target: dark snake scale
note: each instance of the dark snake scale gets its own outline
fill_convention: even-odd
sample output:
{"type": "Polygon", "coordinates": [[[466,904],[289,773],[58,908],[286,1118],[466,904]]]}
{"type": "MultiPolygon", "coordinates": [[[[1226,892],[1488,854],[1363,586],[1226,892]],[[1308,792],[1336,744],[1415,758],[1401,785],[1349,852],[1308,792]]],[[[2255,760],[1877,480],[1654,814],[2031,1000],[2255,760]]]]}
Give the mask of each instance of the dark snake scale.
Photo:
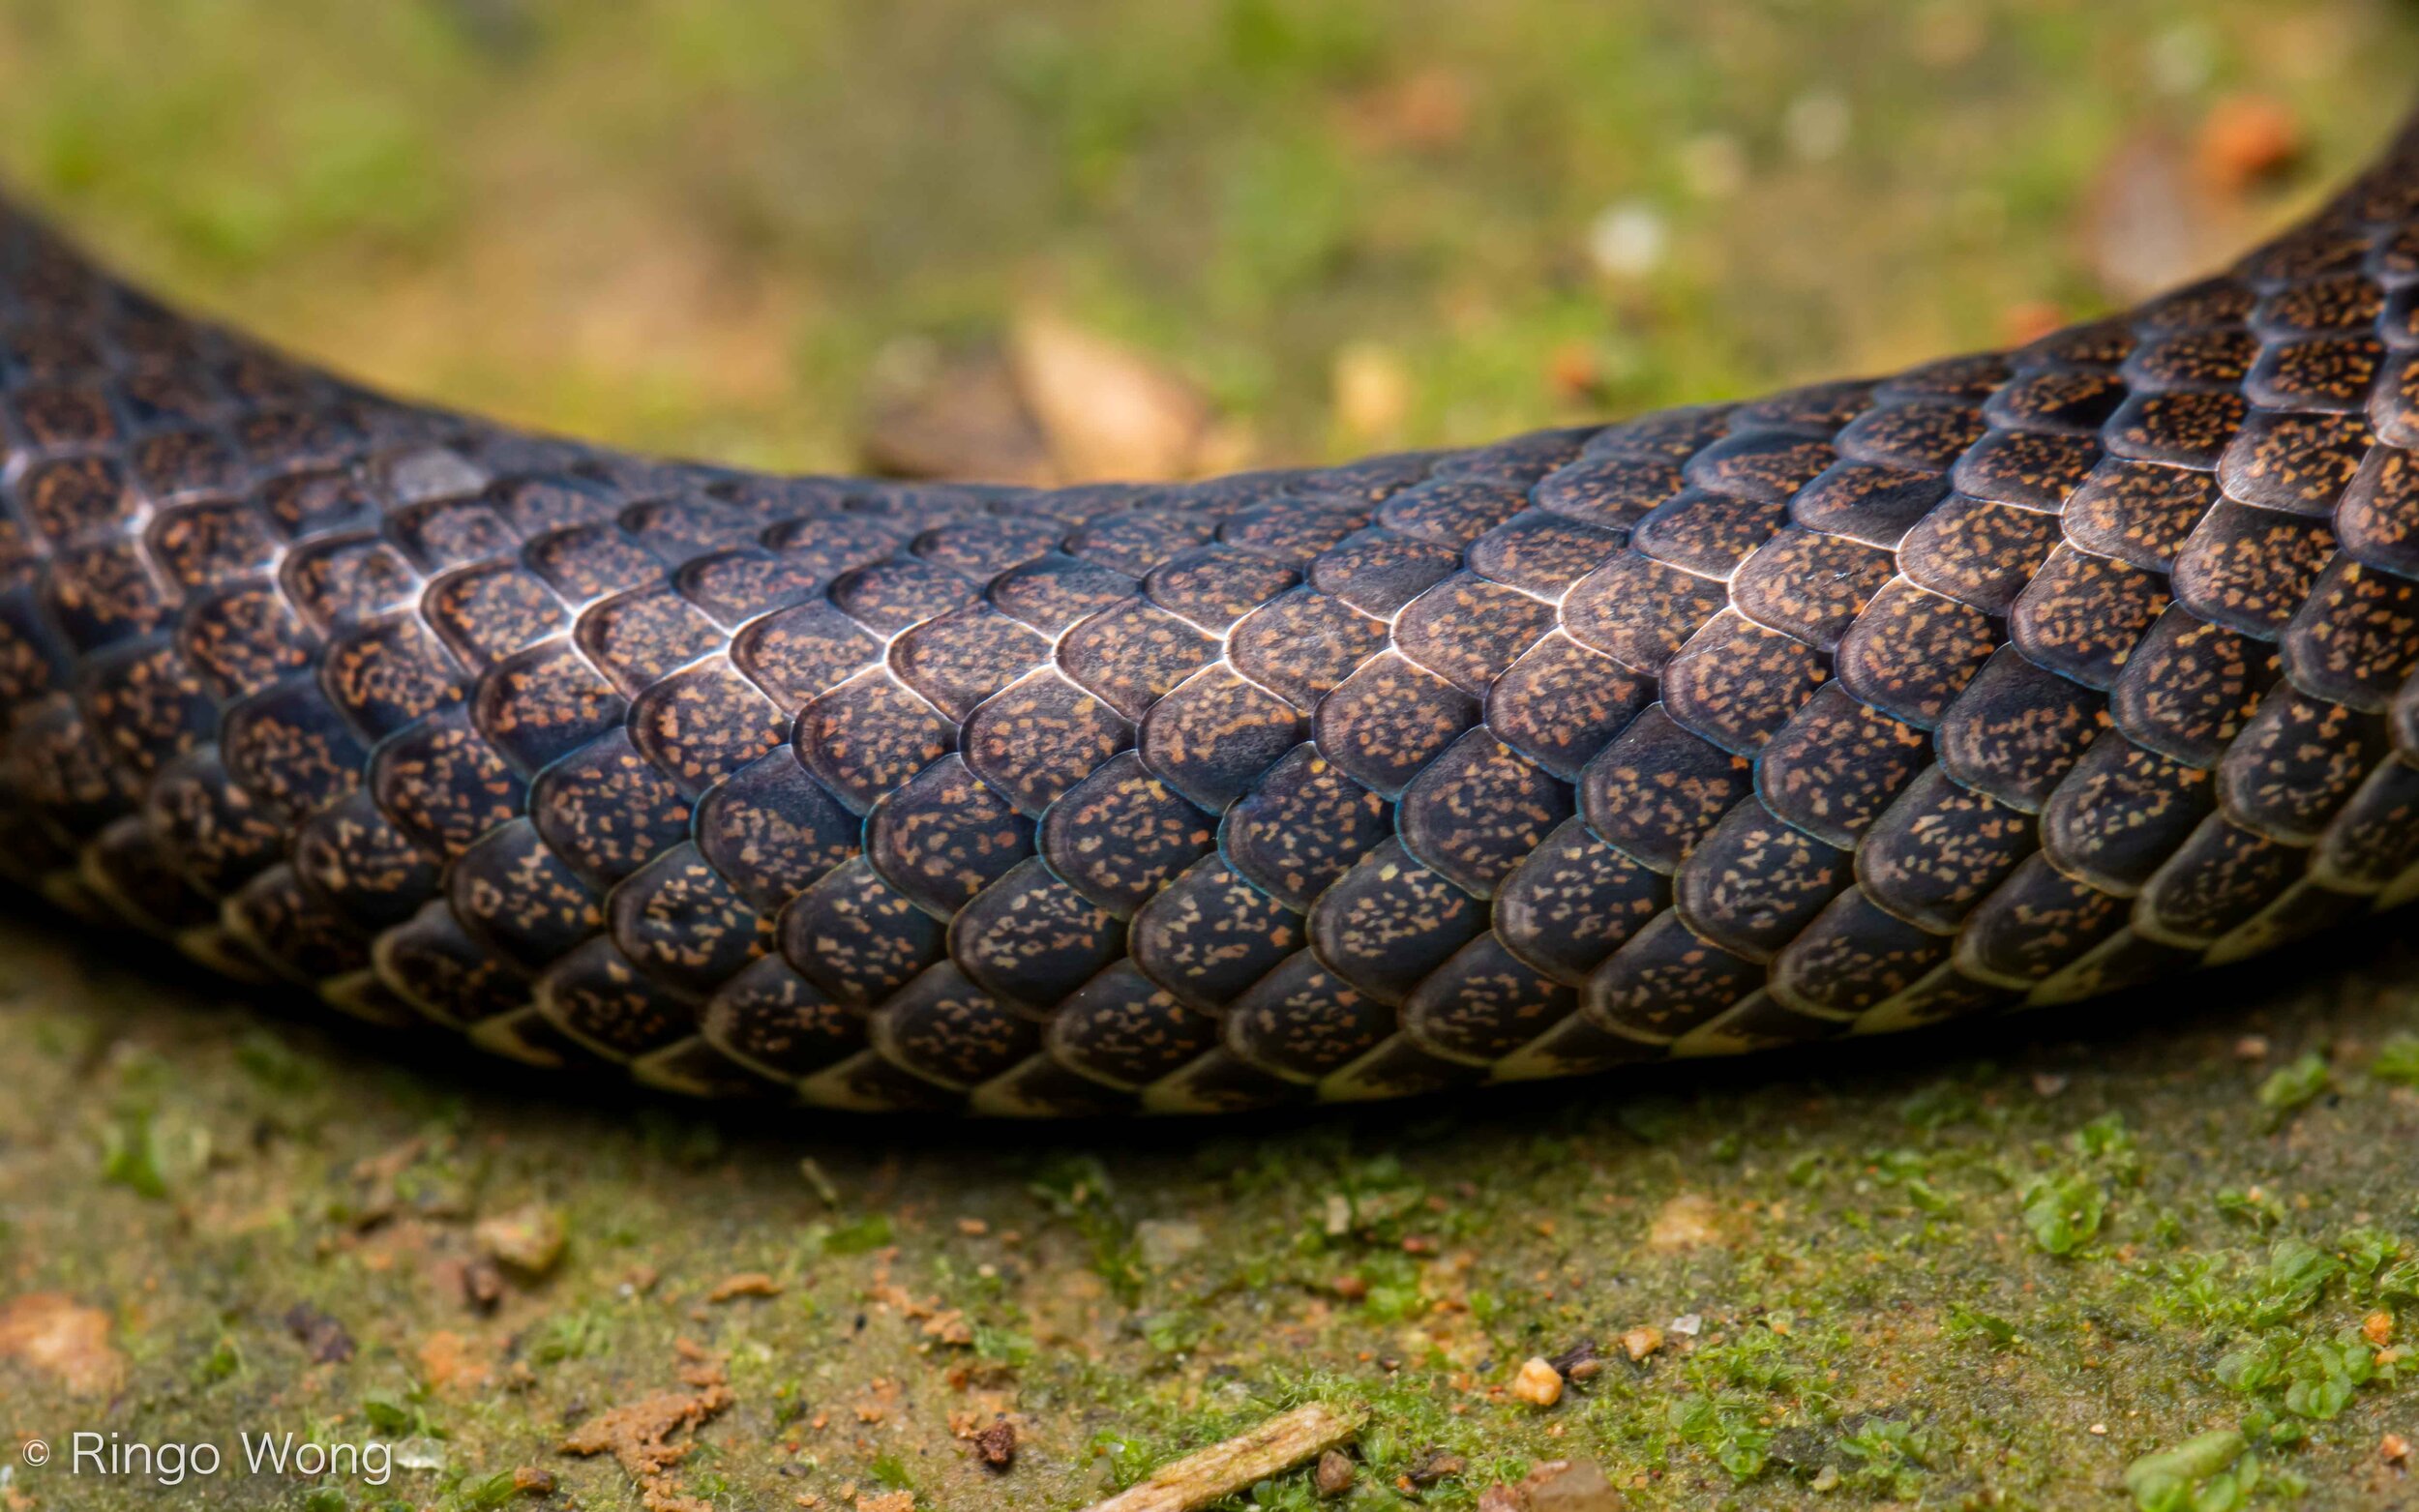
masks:
{"type": "Polygon", "coordinates": [[[0,218],[0,863],[61,904],[151,931],[235,976],[298,982],[348,1015],[454,1031],[531,1064],[613,1065],[652,1085],[854,1109],[1070,1114],[1368,1098],[1799,1044],[2067,1001],[2247,955],[2419,894],[2419,133],[2310,222],[2207,282],[2013,351],[1481,447],[1193,484],[1028,489],[774,477],[643,460],[384,400],[161,309],[24,219],[0,218]]]}

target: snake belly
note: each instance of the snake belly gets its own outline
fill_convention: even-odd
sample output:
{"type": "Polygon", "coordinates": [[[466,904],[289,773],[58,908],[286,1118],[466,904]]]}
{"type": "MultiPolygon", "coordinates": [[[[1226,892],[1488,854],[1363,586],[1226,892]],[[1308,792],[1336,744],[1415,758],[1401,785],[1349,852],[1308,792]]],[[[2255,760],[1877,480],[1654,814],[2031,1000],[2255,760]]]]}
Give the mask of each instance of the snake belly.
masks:
{"type": "Polygon", "coordinates": [[[60,904],[160,934],[234,977],[287,980],[375,1023],[450,1029],[533,1065],[615,1066],[654,1086],[856,1109],[1084,1114],[1370,1098],[1811,1042],[2071,1000],[2253,953],[2419,894],[2419,140],[2410,134],[2317,218],[2203,282],[2014,350],[1486,446],[1190,483],[1033,489],[772,476],[642,459],[389,400],[163,309],[14,212],[0,219],[0,865],[60,904]]]}

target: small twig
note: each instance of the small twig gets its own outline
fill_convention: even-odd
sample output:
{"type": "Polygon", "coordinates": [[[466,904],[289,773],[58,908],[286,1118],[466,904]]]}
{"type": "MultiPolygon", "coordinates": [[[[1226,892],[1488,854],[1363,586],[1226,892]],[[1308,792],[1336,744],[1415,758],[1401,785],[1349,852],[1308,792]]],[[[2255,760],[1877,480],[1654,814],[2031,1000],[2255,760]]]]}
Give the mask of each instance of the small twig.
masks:
{"type": "Polygon", "coordinates": [[[1264,1422],[1247,1433],[1208,1447],[1166,1466],[1126,1491],[1093,1505],[1086,1512],[1195,1512],[1264,1478],[1312,1459],[1352,1439],[1368,1418],[1364,1407],[1340,1408],[1320,1403],[1309,1403],[1264,1422]]]}

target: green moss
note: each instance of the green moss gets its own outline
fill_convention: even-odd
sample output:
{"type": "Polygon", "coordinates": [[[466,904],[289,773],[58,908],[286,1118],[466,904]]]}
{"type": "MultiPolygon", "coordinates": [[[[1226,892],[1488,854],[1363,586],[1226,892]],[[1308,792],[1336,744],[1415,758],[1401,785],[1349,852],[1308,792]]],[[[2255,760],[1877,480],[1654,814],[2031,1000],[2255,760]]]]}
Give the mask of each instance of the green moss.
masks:
{"type": "Polygon", "coordinates": [[[2371,1074],[2384,1081],[2406,1086],[2419,1086],[2419,1034],[2396,1032],[2381,1044],[2370,1068],[2371,1074]]]}
{"type": "Polygon", "coordinates": [[[2229,1512],[2257,1485],[2257,1461],[2246,1458],[2247,1443],[2242,1434],[2231,1430],[2214,1430],[2171,1448],[2144,1456],[2128,1467],[2124,1479],[2141,1512],[2229,1512]]]}
{"type": "Polygon", "coordinates": [[[2043,1174],[2028,1181],[2021,1194],[2023,1221],[2042,1249],[2055,1256],[2070,1256],[2097,1235],[2106,1209],[2107,1196],[2105,1187],[2096,1179],[2081,1173],[2043,1174]]]}
{"type": "Polygon", "coordinates": [[[877,1212],[863,1215],[842,1226],[826,1229],[821,1232],[819,1247],[826,1255],[842,1256],[862,1255],[881,1248],[891,1243],[893,1236],[892,1223],[888,1215],[877,1212]]]}
{"type": "Polygon", "coordinates": [[[2323,1055],[2313,1052],[2307,1052],[2268,1076],[2258,1086],[2257,1100],[2275,1122],[2309,1105],[2333,1085],[2332,1073],[2323,1055]]]}

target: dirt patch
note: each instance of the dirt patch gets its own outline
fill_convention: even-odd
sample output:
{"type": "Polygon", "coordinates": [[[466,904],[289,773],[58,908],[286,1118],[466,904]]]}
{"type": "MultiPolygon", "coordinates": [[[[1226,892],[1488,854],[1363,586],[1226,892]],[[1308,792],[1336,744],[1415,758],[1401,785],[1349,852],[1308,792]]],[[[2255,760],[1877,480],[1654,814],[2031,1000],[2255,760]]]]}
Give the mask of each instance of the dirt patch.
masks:
{"type": "Polygon", "coordinates": [[[696,1446],[693,1438],[681,1438],[724,1411],[734,1403],[724,1357],[684,1339],[674,1345],[682,1363],[676,1372],[684,1389],[662,1391],[610,1408],[565,1437],[559,1446],[562,1453],[584,1457],[610,1453],[638,1487],[645,1512],[714,1512],[709,1501],[687,1495],[676,1469],[696,1446]]]}
{"type": "Polygon", "coordinates": [[[120,1388],[127,1376],[127,1358],[110,1343],[110,1315],[57,1292],[24,1294],[0,1304],[0,1360],[13,1360],[50,1379],[74,1397],[106,1397],[120,1388]]]}

